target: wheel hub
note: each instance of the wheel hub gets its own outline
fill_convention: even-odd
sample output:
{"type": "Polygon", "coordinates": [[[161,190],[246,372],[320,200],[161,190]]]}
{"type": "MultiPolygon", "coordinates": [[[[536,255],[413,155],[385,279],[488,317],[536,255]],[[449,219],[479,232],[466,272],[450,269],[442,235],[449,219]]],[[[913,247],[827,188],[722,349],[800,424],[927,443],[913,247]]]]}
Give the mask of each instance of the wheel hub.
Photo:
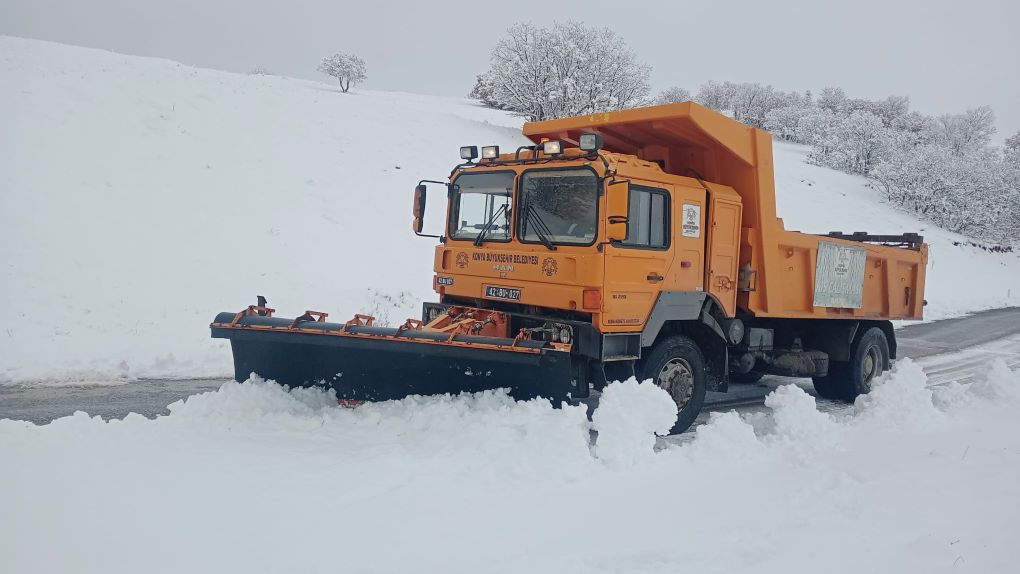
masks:
{"type": "Polygon", "coordinates": [[[864,381],[871,381],[875,376],[877,369],[877,364],[878,362],[875,356],[876,352],[876,348],[870,348],[864,358],[862,368],[864,381]]]}
{"type": "Polygon", "coordinates": [[[689,402],[693,394],[694,382],[693,371],[686,360],[679,358],[673,358],[664,365],[657,376],[656,385],[666,390],[677,405],[680,410],[689,402]]]}

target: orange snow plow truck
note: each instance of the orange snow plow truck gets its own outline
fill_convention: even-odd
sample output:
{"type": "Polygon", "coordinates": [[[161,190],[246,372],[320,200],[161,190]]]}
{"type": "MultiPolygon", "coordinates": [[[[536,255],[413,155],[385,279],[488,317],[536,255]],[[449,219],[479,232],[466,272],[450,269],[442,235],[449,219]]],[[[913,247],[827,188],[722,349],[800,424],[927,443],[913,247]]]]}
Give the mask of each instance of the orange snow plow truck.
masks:
{"type": "Polygon", "coordinates": [[[679,409],[675,432],[687,428],[697,416],[707,391],[725,391],[731,383],[754,382],[765,374],[811,378],[820,396],[850,401],[866,391],[897,355],[892,319],[921,320],[928,245],[917,234],[873,235],[861,232],[814,235],[786,230],[776,212],[771,135],[689,102],[528,123],[522,131],[533,143],[505,153],[496,146],[460,148],[460,160],[447,181],[420,181],[413,195],[413,229],[417,235],[436,238],[433,285],[439,301],[424,303],[423,318],[387,328],[362,315],[345,322],[327,322],[325,313],[310,311],[295,319],[278,318],[264,303],[215,317],[211,335],[231,340],[238,381],[254,373],[290,386],[319,384],[335,388],[340,399],[385,400],[412,395],[508,388],[514,397],[582,398],[612,381],[634,376],[652,380],[671,394],[679,409]],[[422,235],[427,194],[447,199],[445,232],[440,236],[422,235]]]}

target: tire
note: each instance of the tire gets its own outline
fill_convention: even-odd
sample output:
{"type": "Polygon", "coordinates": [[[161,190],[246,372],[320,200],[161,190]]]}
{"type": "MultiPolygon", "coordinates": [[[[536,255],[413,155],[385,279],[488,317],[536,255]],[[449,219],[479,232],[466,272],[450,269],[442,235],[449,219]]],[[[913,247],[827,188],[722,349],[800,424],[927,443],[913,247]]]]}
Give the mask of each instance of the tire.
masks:
{"type": "Polygon", "coordinates": [[[881,375],[889,362],[890,353],[887,337],[879,327],[871,327],[856,339],[851,349],[850,362],[831,362],[827,376],[813,378],[814,387],[818,395],[824,398],[849,402],[853,402],[858,395],[870,393],[872,381],[881,375]]]}
{"type": "Polygon", "coordinates": [[[678,407],[677,421],[670,432],[675,434],[685,431],[693,424],[701,410],[705,398],[707,378],[704,358],[698,346],[687,336],[672,336],[655,344],[638,364],[637,372],[640,382],[649,379],[669,393],[678,407]]]}
{"type": "Polygon", "coordinates": [[[763,378],[766,373],[754,371],[750,371],[746,373],[730,373],[729,378],[731,382],[741,384],[751,384],[756,383],[763,378]]]}

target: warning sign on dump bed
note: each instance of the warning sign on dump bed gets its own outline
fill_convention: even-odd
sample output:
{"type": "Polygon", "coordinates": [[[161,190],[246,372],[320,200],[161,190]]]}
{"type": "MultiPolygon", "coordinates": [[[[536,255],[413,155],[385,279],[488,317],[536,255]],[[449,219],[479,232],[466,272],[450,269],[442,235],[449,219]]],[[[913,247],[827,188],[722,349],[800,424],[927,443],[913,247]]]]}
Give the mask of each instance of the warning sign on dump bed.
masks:
{"type": "Polygon", "coordinates": [[[861,247],[851,246],[823,241],[820,241],[818,247],[815,280],[814,306],[819,307],[852,308],[861,308],[863,303],[864,270],[866,258],[866,250],[861,247]]]}

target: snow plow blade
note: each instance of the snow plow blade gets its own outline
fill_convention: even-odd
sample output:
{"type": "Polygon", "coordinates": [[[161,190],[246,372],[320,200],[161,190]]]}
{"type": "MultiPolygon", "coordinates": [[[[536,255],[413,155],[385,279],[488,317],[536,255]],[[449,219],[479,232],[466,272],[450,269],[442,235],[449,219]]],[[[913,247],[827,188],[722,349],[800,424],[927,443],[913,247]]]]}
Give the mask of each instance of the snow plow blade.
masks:
{"type": "Polygon", "coordinates": [[[254,306],[239,313],[219,313],[211,325],[212,337],[230,339],[234,362],[235,380],[242,382],[253,373],[289,387],[319,386],[335,388],[338,399],[364,401],[384,401],[414,395],[454,394],[506,388],[515,399],[541,397],[565,401],[575,389],[575,370],[569,350],[556,348],[548,342],[430,330],[413,320],[398,328],[373,326],[371,317],[359,316],[346,323],[325,322],[325,313],[309,312],[297,319],[273,317],[254,306]]]}

